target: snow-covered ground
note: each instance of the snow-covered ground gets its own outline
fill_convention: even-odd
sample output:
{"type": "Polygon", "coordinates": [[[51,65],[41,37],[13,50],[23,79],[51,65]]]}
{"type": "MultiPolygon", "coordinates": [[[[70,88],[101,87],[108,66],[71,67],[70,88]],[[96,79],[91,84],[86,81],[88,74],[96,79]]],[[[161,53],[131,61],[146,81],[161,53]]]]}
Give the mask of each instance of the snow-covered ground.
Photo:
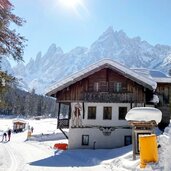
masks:
{"type": "MultiPolygon", "coordinates": [[[[136,160],[132,160],[132,146],[125,147],[116,149],[103,149],[99,150],[87,149],[70,150],[62,151],[57,151],[52,147],[56,143],[63,142],[67,143],[67,141],[63,135],[60,131],[56,129],[56,119],[49,119],[33,120],[29,120],[25,120],[29,123],[29,125],[34,127],[33,135],[30,140],[26,140],[27,138],[27,130],[22,133],[13,133],[10,142],[0,142],[0,171],[47,171],[51,170],[60,171],[82,171],[86,170],[91,171],[137,171],[141,170],[150,171],[170,171],[171,169],[169,162],[171,159],[170,155],[165,155],[171,153],[171,125],[167,128],[165,133],[158,138],[162,148],[159,148],[159,156],[160,160],[158,164],[149,164],[146,169],[139,169],[139,156],[136,160]]],[[[0,139],[3,132],[9,128],[12,128],[12,120],[14,119],[6,118],[7,119],[0,118],[0,139]]],[[[66,132],[69,130],[65,130],[66,132]]]]}

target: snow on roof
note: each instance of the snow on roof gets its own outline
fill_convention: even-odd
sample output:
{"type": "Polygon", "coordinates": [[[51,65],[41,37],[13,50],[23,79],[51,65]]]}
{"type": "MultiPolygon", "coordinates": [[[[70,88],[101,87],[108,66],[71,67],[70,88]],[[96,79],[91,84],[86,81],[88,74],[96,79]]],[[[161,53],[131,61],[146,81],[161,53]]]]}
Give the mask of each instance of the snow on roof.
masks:
{"type": "Polygon", "coordinates": [[[133,68],[131,69],[138,73],[144,76],[145,77],[149,78],[157,82],[158,83],[171,83],[171,77],[160,71],[156,70],[152,70],[145,68],[133,68]]]}
{"type": "Polygon", "coordinates": [[[84,69],[78,72],[71,75],[63,80],[60,81],[55,83],[46,90],[46,94],[49,95],[51,95],[67,87],[76,82],[81,80],[81,79],[85,78],[90,75],[102,69],[103,68],[110,68],[115,70],[119,72],[130,79],[133,80],[139,84],[143,85],[143,86],[153,90],[156,89],[157,85],[155,81],[151,79],[139,74],[123,65],[117,62],[110,59],[104,59],[92,65],[91,65],[84,69]]]}
{"type": "Polygon", "coordinates": [[[130,109],[126,115],[125,119],[128,121],[144,121],[148,122],[149,121],[154,121],[152,120],[156,121],[157,124],[161,121],[162,117],[162,112],[158,109],[151,107],[134,107],[136,108],[132,108],[131,111],[130,109]]]}
{"type": "Polygon", "coordinates": [[[155,77],[153,78],[155,82],[156,81],[158,83],[171,83],[171,77],[162,78],[160,77],[155,77]]]}
{"type": "Polygon", "coordinates": [[[18,122],[22,122],[20,123],[26,124],[27,122],[23,119],[17,119],[17,118],[13,120],[13,123],[18,122]]]}

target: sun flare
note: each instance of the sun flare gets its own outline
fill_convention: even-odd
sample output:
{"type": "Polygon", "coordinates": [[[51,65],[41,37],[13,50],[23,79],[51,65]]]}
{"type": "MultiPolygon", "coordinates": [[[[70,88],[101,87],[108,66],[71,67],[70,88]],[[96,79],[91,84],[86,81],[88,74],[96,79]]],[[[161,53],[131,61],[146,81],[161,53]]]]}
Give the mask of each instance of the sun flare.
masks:
{"type": "Polygon", "coordinates": [[[61,5],[65,6],[65,7],[74,9],[81,5],[81,0],[60,0],[61,5]]]}
{"type": "Polygon", "coordinates": [[[81,19],[85,18],[89,16],[89,12],[86,6],[85,0],[55,0],[53,1],[57,3],[56,4],[63,12],[67,12],[68,14],[68,12],[75,15],[81,19]]]}

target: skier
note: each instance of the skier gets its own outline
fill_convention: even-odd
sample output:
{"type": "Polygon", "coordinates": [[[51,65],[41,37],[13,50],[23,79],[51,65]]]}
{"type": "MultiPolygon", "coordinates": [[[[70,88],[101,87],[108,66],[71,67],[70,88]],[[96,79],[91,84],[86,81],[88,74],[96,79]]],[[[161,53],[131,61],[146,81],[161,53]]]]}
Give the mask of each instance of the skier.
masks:
{"type": "Polygon", "coordinates": [[[7,134],[8,133],[4,132],[2,138],[2,143],[4,141],[4,137],[6,142],[7,140],[7,134]]]}
{"type": "Polygon", "coordinates": [[[8,129],[8,133],[7,131],[8,137],[8,141],[10,141],[11,135],[11,129],[8,129]]]}

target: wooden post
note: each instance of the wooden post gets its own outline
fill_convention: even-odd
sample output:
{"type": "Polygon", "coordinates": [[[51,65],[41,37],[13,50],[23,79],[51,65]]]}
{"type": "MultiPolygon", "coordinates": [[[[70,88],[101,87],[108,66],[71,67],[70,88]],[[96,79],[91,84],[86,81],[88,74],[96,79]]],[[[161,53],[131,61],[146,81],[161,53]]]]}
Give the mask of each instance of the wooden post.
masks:
{"type": "Polygon", "coordinates": [[[57,130],[59,127],[59,121],[60,111],[61,103],[57,103],[60,104],[58,106],[58,110],[57,123],[57,130]]]}
{"type": "Polygon", "coordinates": [[[132,139],[133,153],[133,160],[136,160],[136,146],[135,133],[135,127],[133,125],[132,132],[132,139]]]}
{"type": "Polygon", "coordinates": [[[151,128],[153,134],[155,134],[155,126],[153,124],[151,128]]]}

